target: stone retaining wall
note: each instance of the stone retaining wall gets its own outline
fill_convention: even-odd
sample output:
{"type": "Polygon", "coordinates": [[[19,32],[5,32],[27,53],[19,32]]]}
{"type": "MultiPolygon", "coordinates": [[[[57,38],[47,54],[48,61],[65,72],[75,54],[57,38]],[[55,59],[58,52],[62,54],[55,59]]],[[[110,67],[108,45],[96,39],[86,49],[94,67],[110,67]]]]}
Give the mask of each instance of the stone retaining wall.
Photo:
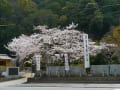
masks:
{"type": "MultiPolygon", "coordinates": [[[[107,65],[91,65],[91,74],[94,75],[100,75],[104,76],[109,75],[115,75],[113,76],[117,75],[120,75],[120,65],[109,65],[111,66],[107,65]]],[[[48,66],[46,71],[47,75],[56,76],[58,75],[63,76],[66,74],[66,72],[64,66],[48,66]]],[[[67,72],[68,73],[71,75],[76,76],[80,76],[81,74],[81,76],[86,74],[85,68],[84,67],[76,66],[72,66],[71,65],[70,70],[71,71],[67,72]]]]}

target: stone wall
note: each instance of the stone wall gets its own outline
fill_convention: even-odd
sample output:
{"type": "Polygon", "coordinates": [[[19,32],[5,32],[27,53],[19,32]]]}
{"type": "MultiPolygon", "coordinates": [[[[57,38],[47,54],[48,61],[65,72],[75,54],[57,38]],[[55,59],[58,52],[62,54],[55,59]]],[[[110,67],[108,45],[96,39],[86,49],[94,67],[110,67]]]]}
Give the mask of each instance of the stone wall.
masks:
{"type": "MultiPolygon", "coordinates": [[[[46,71],[47,75],[57,76],[58,75],[63,76],[67,73],[69,73],[69,75],[78,76],[86,75],[86,72],[84,67],[76,66],[72,66],[70,67],[70,71],[68,72],[66,72],[64,66],[48,66],[46,71]]],[[[115,75],[120,75],[120,65],[119,64],[117,65],[109,65],[111,66],[107,65],[91,65],[91,74],[94,75],[106,76],[107,75],[112,75],[117,76],[115,75]]]]}

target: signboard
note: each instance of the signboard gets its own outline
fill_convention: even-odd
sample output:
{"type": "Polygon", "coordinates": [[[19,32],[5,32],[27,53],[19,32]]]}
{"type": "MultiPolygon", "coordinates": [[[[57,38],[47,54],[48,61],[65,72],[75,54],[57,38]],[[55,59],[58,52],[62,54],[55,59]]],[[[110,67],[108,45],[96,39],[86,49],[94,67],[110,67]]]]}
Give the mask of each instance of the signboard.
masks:
{"type": "Polygon", "coordinates": [[[19,71],[17,67],[9,67],[8,70],[8,75],[18,75],[19,71]]]}
{"type": "Polygon", "coordinates": [[[84,50],[84,64],[85,68],[90,68],[90,64],[89,55],[89,49],[88,38],[88,34],[83,34],[83,38],[84,50]]]}
{"type": "Polygon", "coordinates": [[[68,54],[64,54],[65,62],[65,70],[68,71],[70,70],[69,65],[68,58],[68,54]]]}
{"type": "Polygon", "coordinates": [[[40,65],[41,67],[40,62],[41,55],[37,54],[35,54],[36,67],[36,71],[40,71],[40,65]]]}

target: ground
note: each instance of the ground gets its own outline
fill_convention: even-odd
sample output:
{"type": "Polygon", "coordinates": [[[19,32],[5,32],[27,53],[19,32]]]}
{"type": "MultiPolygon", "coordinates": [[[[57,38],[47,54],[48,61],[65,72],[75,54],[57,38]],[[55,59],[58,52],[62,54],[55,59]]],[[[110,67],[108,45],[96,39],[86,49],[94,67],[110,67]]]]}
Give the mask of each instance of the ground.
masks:
{"type": "Polygon", "coordinates": [[[62,87],[31,87],[33,88],[29,87],[8,87],[4,88],[0,88],[0,90],[67,90],[65,89],[72,90],[120,90],[120,89],[110,88],[76,88],[62,87]]]}

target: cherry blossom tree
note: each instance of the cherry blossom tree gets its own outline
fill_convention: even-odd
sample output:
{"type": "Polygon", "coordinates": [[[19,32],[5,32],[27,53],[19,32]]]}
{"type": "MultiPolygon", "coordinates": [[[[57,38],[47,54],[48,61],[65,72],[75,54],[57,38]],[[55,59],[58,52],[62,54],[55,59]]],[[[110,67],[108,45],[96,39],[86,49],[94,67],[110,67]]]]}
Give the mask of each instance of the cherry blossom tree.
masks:
{"type": "MultiPolygon", "coordinates": [[[[19,56],[20,61],[23,60],[30,55],[35,53],[38,52],[41,54],[46,55],[46,57],[49,56],[48,59],[49,59],[48,62],[51,62],[52,59],[53,63],[55,60],[61,60],[64,53],[68,53],[69,55],[70,61],[76,60],[78,59],[82,59],[84,55],[83,46],[83,33],[85,32],[81,32],[77,30],[74,29],[78,26],[73,23],[72,23],[64,29],[54,28],[50,29],[49,30],[47,26],[34,26],[34,30],[39,32],[40,33],[35,33],[29,36],[25,35],[22,35],[17,38],[12,39],[12,42],[9,42],[6,48],[13,52],[16,52],[16,55],[19,56]]],[[[94,44],[96,43],[94,42],[90,39],[89,40],[89,46],[90,54],[93,55],[94,55],[99,52],[103,49],[107,47],[106,46],[105,44],[98,45],[100,46],[94,44]]]]}

